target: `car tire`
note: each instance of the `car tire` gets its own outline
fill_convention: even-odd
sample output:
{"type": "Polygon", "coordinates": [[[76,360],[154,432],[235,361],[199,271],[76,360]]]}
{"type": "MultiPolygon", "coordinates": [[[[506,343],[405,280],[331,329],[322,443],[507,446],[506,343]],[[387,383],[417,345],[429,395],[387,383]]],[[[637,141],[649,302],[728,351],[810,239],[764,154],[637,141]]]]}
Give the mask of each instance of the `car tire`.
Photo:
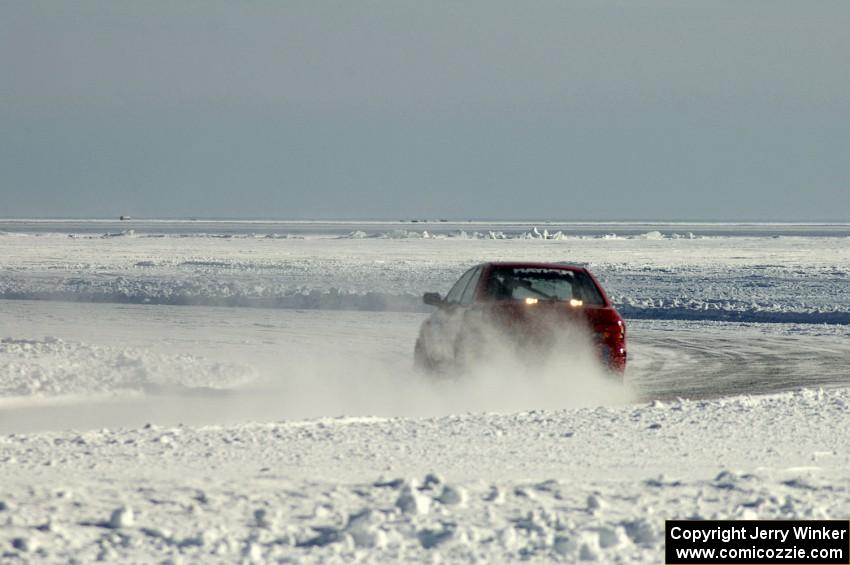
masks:
{"type": "Polygon", "coordinates": [[[454,355],[455,367],[461,371],[466,371],[474,367],[481,362],[483,356],[483,345],[481,333],[468,327],[459,333],[454,345],[454,355]]]}
{"type": "Polygon", "coordinates": [[[414,369],[421,372],[430,373],[435,372],[436,368],[434,362],[428,355],[420,338],[416,340],[414,351],[414,369]]]}

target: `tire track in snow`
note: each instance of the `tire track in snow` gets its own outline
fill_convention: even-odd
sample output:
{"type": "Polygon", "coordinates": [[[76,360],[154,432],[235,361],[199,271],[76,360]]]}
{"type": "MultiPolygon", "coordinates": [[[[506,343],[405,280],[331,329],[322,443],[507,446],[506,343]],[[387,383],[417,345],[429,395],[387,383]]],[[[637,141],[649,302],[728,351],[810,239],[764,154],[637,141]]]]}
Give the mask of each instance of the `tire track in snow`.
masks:
{"type": "Polygon", "coordinates": [[[690,328],[668,323],[669,329],[638,329],[631,334],[631,357],[627,380],[637,388],[640,399],[709,398],[742,394],[763,394],[796,389],[841,386],[850,385],[850,341],[846,337],[803,335],[728,325],[713,324],[710,328],[695,326],[690,328]]]}

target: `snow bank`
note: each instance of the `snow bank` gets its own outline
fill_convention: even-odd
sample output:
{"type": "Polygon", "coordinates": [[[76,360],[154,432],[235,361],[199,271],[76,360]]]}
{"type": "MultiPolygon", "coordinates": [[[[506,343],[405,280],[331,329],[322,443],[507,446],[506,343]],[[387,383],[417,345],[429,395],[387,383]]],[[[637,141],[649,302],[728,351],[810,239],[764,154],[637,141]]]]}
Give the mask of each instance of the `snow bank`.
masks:
{"type": "Polygon", "coordinates": [[[42,287],[31,285],[27,288],[4,288],[0,280],[0,299],[27,300],[54,300],[75,302],[176,305],[181,306],[206,306],[301,309],[418,312],[430,311],[422,303],[421,295],[382,293],[361,293],[336,289],[258,289],[254,286],[231,282],[224,284],[214,281],[195,280],[189,281],[137,281],[124,279],[115,281],[109,286],[102,281],[75,281],[67,285],[53,285],[42,287]]]}
{"type": "Polygon", "coordinates": [[[0,402],[23,397],[32,399],[71,395],[76,396],[103,394],[125,394],[129,392],[159,392],[189,389],[224,389],[247,383],[256,376],[250,368],[236,364],[215,362],[185,354],[172,356],[131,348],[116,348],[66,341],[52,336],[41,340],[0,338],[0,402]]]}
{"type": "Polygon", "coordinates": [[[326,419],[304,422],[185,428],[144,428],[0,436],[0,458],[5,468],[0,489],[0,545],[8,559],[55,561],[247,561],[293,560],[307,563],[384,562],[577,561],[658,563],[663,554],[663,528],[665,519],[843,519],[850,500],[845,443],[842,434],[824,434],[824,429],[846,429],[850,422],[850,390],[804,390],[763,397],[738,397],[721,400],[659,402],[623,407],[454,416],[430,419],[326,419]]]}
{"type": "MultiPolygon", "coordinates": [[[[261,281],[240,278],[241,266],[229,262],[203,261],[184,261],[177,264],[178,269],[199,269],[229,274],[217,278],[187,277],[116,276],[104,275],[81,278],[16,280],[0,276],[0,299],[27,300],[53,300],[75,302],[294,309],[412,312],[429,313],[431,308],[423,304],[420,292],[360,292],[354,289],[293,287],[271,280],[272,272],[261,281]]],[[[653,293],[661,298],[642,298],[627,294],[620,285],[631,276],[595,270],[605,278],[610,297],[623,317],[633,319],[702,320],[748,322],[850,324],[850,305],[846,296],[834,296],[838,303],[814,304],[799,294],[799,281],[787,296],[777,295],[766,301],[767,293],[742,294],[735,286],[741,279],[729,280],[698,279],[691,282],[704,288],[665,289],[649,280],[639,294],[653,293]]],[[[155,270],[172,266],[156,261],[138,261],[133,266],[138,269],[155,270]]],[[[632,285],[647,276],[636,278],[632,285]]]]}

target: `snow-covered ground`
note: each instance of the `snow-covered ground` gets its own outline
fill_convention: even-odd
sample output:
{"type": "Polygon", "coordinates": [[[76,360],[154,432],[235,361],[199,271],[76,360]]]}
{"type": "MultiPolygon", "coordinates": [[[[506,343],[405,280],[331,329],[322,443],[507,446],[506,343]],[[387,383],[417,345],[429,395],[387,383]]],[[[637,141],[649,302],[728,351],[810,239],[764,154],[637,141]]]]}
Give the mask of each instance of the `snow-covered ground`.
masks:
{"type": "Polygon", "coordinates": [[[850,418],[850,226],[754,225],[564,225],[343,223],[37,222],[0,222],[0,561],[218,562],[295,560],[308,562],[574,560],[658,563],[662,556],[664,519],[696,517],[846,517],[850,491],[846,434],[850,418]],[[426,289],[444,292],[465,267],[480,260],[511,258],[589,263],[629,320],[630,362],[625,388],[606,381],[591,367],[570,358],[534,371],[500,360],[463,380],[433,381],[412,372],[411,349],[425,311],[417,299],[426,289]]]}

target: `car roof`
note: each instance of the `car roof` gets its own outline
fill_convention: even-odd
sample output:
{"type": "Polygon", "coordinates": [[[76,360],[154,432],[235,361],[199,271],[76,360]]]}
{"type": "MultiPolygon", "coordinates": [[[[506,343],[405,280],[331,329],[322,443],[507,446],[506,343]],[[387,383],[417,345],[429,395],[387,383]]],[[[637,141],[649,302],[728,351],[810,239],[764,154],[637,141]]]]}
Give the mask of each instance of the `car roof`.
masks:
{"type": "Polygon", "coordinates": [[[484,265],[495,267],[520,268],[543,268],[574,271],[584,271],[586,270],[585,266],[578,264],[563,262],[556,262],[552,263],[546,262],[531,262],[509,261],[486,262],[484,265]]]}

